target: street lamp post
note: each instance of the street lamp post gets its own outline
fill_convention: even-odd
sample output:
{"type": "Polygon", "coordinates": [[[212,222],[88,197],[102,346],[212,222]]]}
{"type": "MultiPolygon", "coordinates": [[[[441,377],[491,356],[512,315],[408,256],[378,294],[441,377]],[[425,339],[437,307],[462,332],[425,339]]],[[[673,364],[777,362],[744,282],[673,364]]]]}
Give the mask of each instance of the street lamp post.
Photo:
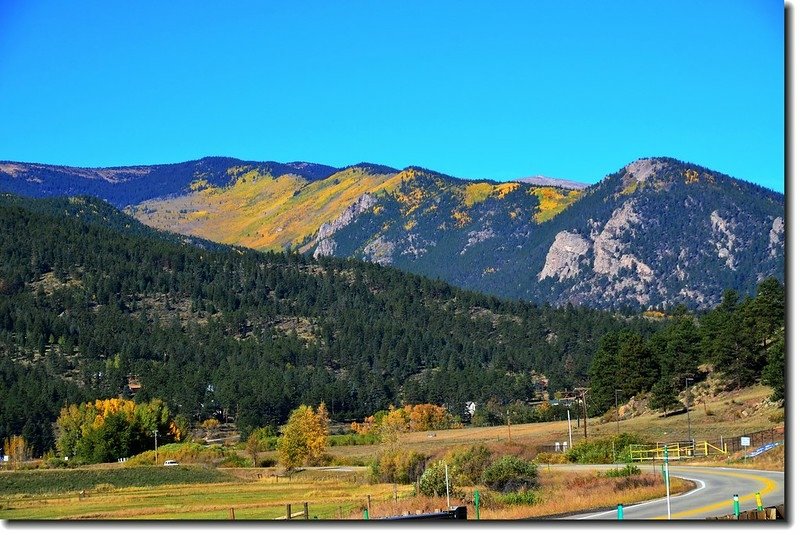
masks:
{"type": "MultiPolygon", "coordinates": [[[[690,409],[689,398],[690,394],[689,387],[689,382],[693,382],[693,378],[687,377],[685,378],[686,396],[686,402],[687,422],[687,426],[689,442],[693,447],[691,431],[690,414],[690,409]]],[[[694,453],[694,449],[692,446],[692,454],[694,453]]]]}

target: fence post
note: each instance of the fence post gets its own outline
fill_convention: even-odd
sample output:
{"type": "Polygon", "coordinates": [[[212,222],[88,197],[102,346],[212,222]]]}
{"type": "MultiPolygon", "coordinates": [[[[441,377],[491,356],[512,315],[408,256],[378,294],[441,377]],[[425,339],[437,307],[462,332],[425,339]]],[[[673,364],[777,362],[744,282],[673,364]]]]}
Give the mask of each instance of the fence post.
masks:
{"type": "Polygon", "coordinates": [[[309,518],[309,509],[308,502],[304,502],[304,510],[303,508],[304,515],[304,519],[308,520],[309,518]]]}
{"type": "Polygon", "coordinates": [[[738,519],[740,513],[740,509],[739,498],[738,494],[734,494],[733,497],[733,506],[734,516],[738,519]]]}
{"type": "Polygon", "coordinates": [[[230,508],[229,511],[229,519],[231,520],[235,520],[235,513],[234,508],[230,508]]]}
{"type": "Polygon", "coordinates": [[[286,504],[286,520],[291,520],[291,504],[286,504]]]}
{"type": "Polygon", "coordinates": [[[371,496],[369,495],[367,495],[367,514],[368,514],[367,518],[369,518],[369,514],[371,513],[371,496]]]}
{"type": "Polygon", "coordinates": [[[620,502],[617,507],[617,519],[619,520],[623,520],[623,506],[620,502]]]}
{"type": "Polygon", "coordinates": [[[476,516],[476,520],[480,520],[480,498],[479,491],[475,488],[474,494],[475,508],[476,516]]]}

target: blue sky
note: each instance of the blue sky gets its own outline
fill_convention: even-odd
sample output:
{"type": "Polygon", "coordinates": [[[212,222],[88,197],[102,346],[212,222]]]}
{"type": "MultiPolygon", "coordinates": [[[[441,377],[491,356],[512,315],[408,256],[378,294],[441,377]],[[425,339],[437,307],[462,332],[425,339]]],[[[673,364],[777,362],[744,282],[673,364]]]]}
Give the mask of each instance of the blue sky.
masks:
{"type": "Polygon", "coordinates": [[[508,179],[534,174],[594,182],[641,156],[672,156],[784,191],[784,2],[771,0],[569,1],[463,1],[108,2],[4,1],[0,2],[0,159],[87,166],[177,162],[213,154],[258,160],[309,161],[341,166],[365,160],[395,166],[419,165],[464,178],[508,179]]]}

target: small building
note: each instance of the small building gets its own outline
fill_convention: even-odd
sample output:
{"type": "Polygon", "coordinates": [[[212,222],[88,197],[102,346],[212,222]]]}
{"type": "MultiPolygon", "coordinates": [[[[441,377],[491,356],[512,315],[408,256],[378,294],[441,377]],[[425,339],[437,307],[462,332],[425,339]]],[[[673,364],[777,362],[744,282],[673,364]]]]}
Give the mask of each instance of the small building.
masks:
{"type": "Polygon", "coordinates": [[[128,382],[127,386],[131,393],[132,394],[136,394],[142,387],[140,380],[138,375],[128,375],[128,382]]]}

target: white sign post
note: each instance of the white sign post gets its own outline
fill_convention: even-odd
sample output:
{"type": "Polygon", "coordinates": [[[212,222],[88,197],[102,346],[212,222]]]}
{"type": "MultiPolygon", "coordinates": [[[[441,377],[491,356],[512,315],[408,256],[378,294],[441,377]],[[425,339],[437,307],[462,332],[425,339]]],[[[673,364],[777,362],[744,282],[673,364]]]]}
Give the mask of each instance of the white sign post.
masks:
{"type": "Polygon", "coordinates": [[[750,441],[750,437],[744,436],[742,436],[740,440],[742,448],[743,447],[749,447],[751,443],[750,441]]]}

